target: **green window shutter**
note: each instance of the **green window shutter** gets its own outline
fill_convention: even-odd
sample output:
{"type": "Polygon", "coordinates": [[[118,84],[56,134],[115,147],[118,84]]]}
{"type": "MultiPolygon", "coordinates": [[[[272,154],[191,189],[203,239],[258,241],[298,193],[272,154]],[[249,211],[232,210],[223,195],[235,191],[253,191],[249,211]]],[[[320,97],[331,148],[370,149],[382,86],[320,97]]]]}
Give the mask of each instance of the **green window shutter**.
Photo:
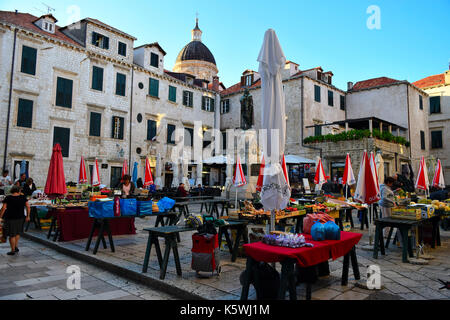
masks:
{"type": "Polygon", "coordinates": [[[93,69],[92,88],[92,89],[100,91],[103,91],[103,68],[101,68],[94,66],[93,69]]]}
{"type": "Polygon", "coordinates": [[[206,98],[204,95],[202,98],[202,110],[205,110],[206,108],[206,98]]]}
{"type": "Polygon", "coordinates": [[[315,101],[317,102],[321,102],[321,93],[320,86],[315,85],[315,101]]]}
{"type": "Polygon", "coordinates": [[[127,45],[125,43],[119,42],[118,47],[118,54],[126,57],[127,45]]]}
{"type": "Polygon", "coordinates": [[[174,134],[176,127],[175,125],[168,124],[167,131],[167,143],[172,144],[176,143],[175,142],[175,139],[174,134]]]}
{"type": "Polygon", "coordinates": [[[116,95],[125,96],[126,88],[126,75],[119,73],[117,73],[116,80],[116,95]]]}
{"type": "Polygon", "coordinates": [[[159,97],[159,80],[151,78],[150,77],[149,94],[150,96],[155,97],[159,97]]]}
{"type": "Polygon", "coordinates": [[[334,96],[333,92],[329,90],[328,93],[328,105],[330,106],[334,106],[334,96]]]}
{"type": "Polygon", "coordinates": [[[321,136],[322,134],[322,127],[318,125],[316,125],[315,128],[315,136],[321,136]]]}
{"type": "Polygon", "coordinates": [[[340,96],[340,108],[341,110],[345,110],[346,109],[345,104],[345,96],[340,96]]]}
{"type": "Polygon", "coordinates": [[[101,133],[101,115],[100,113],[92,112],[90,114],[90,130],[89,135],[91,136],[100,137],[101,133]]]}
{"type": "Polygon", "coordinates": [[[210,111],[213,112],[215,111],[215,99],[211,99],[210,102],[211,103],[210,107],[210,111]]]}
{"type": "Polygon", "coordinates": [[[442,133],[442,131],[433,131],[431,132],[432,144],[432,148],[434,149],[438,149],[443,148],[442,133]]]}
{"type": "Polygon", "coordinates": [[[157,132],[157,122],[153,120],[148,120],[147,123],[147,140],[152,141],[153,141],[156,136],[157,132]]]}
{"type": "Polygon", "coordinates": [[[159,66],[159,56],[157,54],[153,53],[151,53],[151,66],[156,67],[154,68],[158,68],[159,66]]]}
{"type": "Polygon", "coordinates": [[[22,55],[21,72],[26,74],[35,75],[36,73],[36,65],[37,53],[37,49],[25,46],[23,46],[22,49],[22,55]]]}
{"type": "Polygon", "coordinates": [[[188,93],[187,91],[183,91],[183,104],[184,106],[188,106],[188,93]]]}
{"type": "Polygon", "coordinates": [[[17,126],[19,127],[32,128],[33,105],[33,101],[24,99],[19,99],[18,111],[17,116],[17,126]]]}
{"type": "Polygon", "coordinates": [[[420,94],[419,96],[419,106],[420,110],[423,110],[423,98],[420,94]]]}
{"type": "Polygon", "coordinates": [[[169,87],[169,100],[173,102],[176,102],[176,87],[170,86],[169,87]]]}
{"type": "Polygon", "coordinates": [[[70,137],[70,128],[68,128],[54,127],[54,131],[53,146],[57,143],[59,143],[62,149],[62,156],[65,157],[69,157],[70,137]]]}
{"type": "Polygon", "coordinates": [[[434,97],[430,97],[430,113],[439,113],[441,112],[440,107],[440,96],[436,96],[434,97]]]}
{"type": "Polygon", "coordinates": [[[56,106],[66,107],[71,109],[72,105],[73,81],[71,80],[58,77],[57,80],[56,104],[56,106]]]}
{"type": "Polygon", "coordinates": [[[425,140],[425,133],[424,131],[420,131],[420,137],[421,145],[421,149],[424,150],[426,149],[425,140]]]}
{"type": "Polygon", "coordinates": [[[189,107],[193,107],[193,92],[189,92],[189,107]]]}

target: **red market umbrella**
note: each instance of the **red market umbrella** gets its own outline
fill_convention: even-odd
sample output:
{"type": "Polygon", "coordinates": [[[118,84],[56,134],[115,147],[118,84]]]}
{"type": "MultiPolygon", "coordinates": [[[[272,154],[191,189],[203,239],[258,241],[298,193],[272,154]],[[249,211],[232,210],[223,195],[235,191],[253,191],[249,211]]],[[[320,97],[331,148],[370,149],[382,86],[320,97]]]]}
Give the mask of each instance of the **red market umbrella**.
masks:
{"type": "Polygon", "coordinates": [[[81,156],[80,166],[79,170],[79,174],[78,183],[80,184],[84,184],[88,182],[87,177],[85,162],[83,156],[81,156]]]}
{"type": "Polygon", "coordinates": [[[438,158],[438,160],[435,173],[433,180],[432,186],[438,188],[444,189],[446,185],[445,185],[443,172],[441,162],[438,158]]]}
{"type": "Polygon", "coordinates": [[[152,175],[150,163],[148,157],[146,158],[145,171],[145,178],[144,187],[147,187],[154,184],[153,178],[152,175]]]}
{"type": "Polygon", "coordinates": [[[370,162],[369,157],[366,151],[365,151],[362,158],[361,163],[355,195],[355,200],[369,205],[379,201],[381,199],[379,193],[373,170],[372,170],[370,162]]]}
{"type": "Polygon", "coordinates": [[[352,167],[351,160],[349,154],[347,154],[345,167],[344,174],[342,182],[343,185],[348,185],[348,186],[356,184],[356,181],[352,167]]]}
{"type": "Polygon", "coordinates": [[[258,178],[256,187],[256,191],[261,192],[263,184],[264,176],[265,162],[264,155],[262,158],[262,162],[260,168],[260,170],[258,178]]]}
{"type": "Polygon", "coordinates": [[[286,164],[286,159],[285,155],[283,155],[282,162],[282,168],[284,176],[286,180],[287,184],[289,187],[290,189],[290,184],[288,172],[286,164]]]}
{"type": "Polygon", "coordinates": [[[124,177],[126,175],[128,175],[128,167],[127,160],[124,160],[122,171],[122,181],[124,177]]]}
{"type": "Polygon", "coordinates": [[[92,185],[93,187],[97,187],[101,185],[100,177],[99,172],[98,162],[96,158],[95,160],[95,164],[93,169],[92,178],[92,185]]]}
{"type": "Polygon", "coordinates": [[[428,177],[426,163],[424,157],[421,158],[421,160],[418,175],[415,186],[416,189],[418,189],[426,191],[429,189],[429,179],[428,177]]]}
{"type": "Polygon", "coordinates": [[[57,143],[53,148],[53,150],[50,162],[47,179],[44,191],[47,195],[63,195],[67,193],[66,183],[65,181],[63,161],[61,150],[61,146],[57,143]]]}
{"type": "Polygon", "coordinates": [[[322,162],[322,161],[319,157],[319,161],[317,166],[316,173],[315,177],[314,182],[316,185],[321,185],[327,182],[327,178],[330,178],[325,175],[325,174],[322,162]]]}
{"type": "Polygon", "coordinates": [[[247,183],[242,167],[240,157],[238,156],[237,160],[236,167],[233,179],[233,183],[235,187],[241,187],[247,184],[247,183]]]}

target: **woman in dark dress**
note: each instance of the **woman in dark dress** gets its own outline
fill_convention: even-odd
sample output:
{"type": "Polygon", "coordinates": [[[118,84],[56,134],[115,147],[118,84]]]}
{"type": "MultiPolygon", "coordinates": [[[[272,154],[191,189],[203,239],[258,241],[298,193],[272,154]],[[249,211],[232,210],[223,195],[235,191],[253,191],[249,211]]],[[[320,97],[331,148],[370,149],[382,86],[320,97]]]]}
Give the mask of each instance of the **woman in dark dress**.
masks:
{"type": "Polygon", "coordinates": [[[3,221],[3,233],[4,237],[9,237],[9,240],[11,248],[11,252],[6,254],[12,256],[19,252],[18,243],[20,238],[20,234],[23,233],[24,222],[30,221],[30,206],[26,197],[20,193],[20,188],[13,186],[10,191],[11,195],[6,197],[3,201],[3,206],[0,212],[0,221],[3,221]],[[25,218],[24,211],[26,207],[26,216],[25,218]]]}

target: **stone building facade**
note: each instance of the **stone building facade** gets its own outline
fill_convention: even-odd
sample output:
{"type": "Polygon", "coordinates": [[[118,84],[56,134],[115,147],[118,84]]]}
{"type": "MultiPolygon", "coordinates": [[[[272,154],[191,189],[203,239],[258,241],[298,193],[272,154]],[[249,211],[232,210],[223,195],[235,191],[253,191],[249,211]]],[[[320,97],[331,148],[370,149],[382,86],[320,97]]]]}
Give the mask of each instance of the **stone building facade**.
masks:
{"type": "MultiPolygon", "coordinates": [[[[56,20],[51,14],[40,18],[24,13],[0,12],[0,91],[1,111],[0,116],[1,160],[12,176],[17,177],[16,165],[23,160],[27,161],[30,175],[39,186],[44,186],[54,143],[58,142],[62,145],[66,181],[77,181],[80,159],[83,155],[90,169],[97,158],[99,163],[101,183],[109,186],[117,183],[124,160],[141,164],[139,176],[143,176],[145,156],[150,156],[152,165],[156,165],[156,155],[161,154],[163,167],[175,171],[168,183],[175,184],[183,180],[172,166],[172,157],[168,157],[167,138],[167,124],[172,123],[184,139],[184,128],[193,128],[197,124],[204,130],[212,128],[217,120],[215,104],[219,102],[214,91],[208,89],[208,84],[192,76],[188,80],[175,73],[169,73],[164,68],[164,51],[157,43],[134,49],[134,37],[94,19],[87,18],[68,26],[61,28],[56,25],[56,20]],[[157,120],[158,137],[148,142],[148,122],[151,118],[157,120]],[[183,106],[183,94],[186,90],[192,94],[187,100],[189,107],[183,106]],[[207,111],[203,110],[204,97],[210,98],[207,111]]],[[[203,171],[200,165],[193,173],[194,178],[203,171]]],[[[165,169],[163,170],[161,178],[164,184],[165,169]]],[[[184,175],[188,177],[187,168],[184,175]]]]}
{"type": "Polygon", "coordinates": [[[422,89],[429,94],[429,133],[430,153],[435,159],[439,159],[441,160],[444,172],[444,180],[448,186],[450,183],[450,100],[450,70],[447,70],[441,74],[430,76],[414,82],[414,85],[422,89]]]}

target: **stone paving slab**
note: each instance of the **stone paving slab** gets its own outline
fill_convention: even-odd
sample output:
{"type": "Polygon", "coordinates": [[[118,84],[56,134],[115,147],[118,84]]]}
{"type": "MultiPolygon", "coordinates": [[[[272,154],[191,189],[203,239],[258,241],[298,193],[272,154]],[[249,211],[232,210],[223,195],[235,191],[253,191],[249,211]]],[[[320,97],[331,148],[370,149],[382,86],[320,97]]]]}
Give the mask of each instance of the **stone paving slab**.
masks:
{"type": "MultiPolygon", "coordinates": [[[[222,271],[221,277],[214,276],[208,279],[199,279],[190,267],[192,242],[192,232],[181,233],[181,241],[179,251],[183,276],[176,276],[175,264],[171,255],[165,280],[159,280],[159,266],[154,249],[151,254],[148,274],[142,274],[142,267],[148,235],[143,229],[154,226],[154,218],[136,219],[137,235],[114,236],[116,252],[112,253],[109,248],[105,250],[101,245],[97,255],[92,255],[92,248],[88,253],[84,250],[86,239],[67,243],[51,243],[61,250],[69,250],[77,258],[82,257],[97,265],[85,265],[83,272],[90,272],[97,279],[105,282],[104,287],[107,288],[111,285],[122,290],[129,288],[130,293],[138,297],[142,290],[133,288],[126,280],[118,279],[115,273],[162,290],[182,298],[202,299],[239,299],[241,288],[239,277],[245,268],[246,258],[241,256],[234,264],[230,260],[230,254],[226,249],[221,251],[222,271]],[[108,272],[102,271],[106,267],[108,272]],[[108,271],[114,271],[114,275],[108,271]]],[[[342,271],[342,258],[335,261],[330,261],[331,276],[313,285],[312,298],[320,300],[348,299],[353,300],[393,298],[398,299],[448,299],[448,293],[439,289],[437,279],[450,280],[450,232],[441,231],[442,246],[435,249],[427,249],[427,253],[436,258],[429,261],[429,265],[421,266],[401,263],[402,249],[392,244],[383,256],[379,254],[379,259],[372,259],[373,252],[361,250],[356,246],[361,275],[365,278],[366,267],[377,264],[381,269],[383,289],[377,293],[356,287],[351,270],[349,277],[349,285],[344,287],[339,284],[342,271]]],[[[63,263],[76,260],[63,254],[49,250],[40,252],[51,260],[63,263]]],[[[47,242],[45,233],[33,230],[28,233],[42,242],[47,242]]],[[[368,230],[361,231],[357,225],[353,232],[362,233],[363,237],[360,244],[368,243],[368,230]]],[[[299,299],[304,296],[304,286],[300,285],[297,289],[299,299]]],[[[28,267],[28,262],[20,261],[18,266],[28,267]]],[[[255,290],[251,287],[250,298],[255,299],[255,290]]],[[[62,270],[48,266],[49,270],[62,270]]],[[[161,250],[165,248],[163,241],[161,241],[161,250]]],[[[88,295],[76,299],[88,299],[88,295]]],[[[90,297],[97,296],[102,293],[96,293],[90,297]]],[[[59,274],[58,271],[48,276],[59,274]]]]}

